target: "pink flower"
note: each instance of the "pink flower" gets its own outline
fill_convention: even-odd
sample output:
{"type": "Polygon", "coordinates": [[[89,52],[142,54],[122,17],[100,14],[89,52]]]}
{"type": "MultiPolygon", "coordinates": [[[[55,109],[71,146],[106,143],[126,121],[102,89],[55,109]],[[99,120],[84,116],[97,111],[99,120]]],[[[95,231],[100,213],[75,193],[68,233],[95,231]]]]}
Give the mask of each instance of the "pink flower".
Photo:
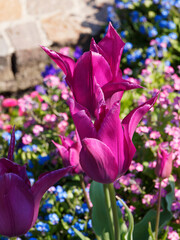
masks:
{"type": "Polygon", "coordinates": [[[44,112],[45,111],[48,109],[48,104],[46,103],[42,103],[41,108],[44,112]]]}
{"type": "Polygon", "coordinates": [[[39,125],[35,125],[33,128],[33,132],[35,136],[39,136],[40,133],[44,131],[44,128],[43,127],[39,125]]]}
{"type": "Polygon", "coordinates": [[[132,75],[132,70],[130,68],[126,68],[125,70],[124,68],[124,74],[127,75],[132,75]]]}
{"type": "Polygon", "coordinates": [[[52,87],[58,87],[60,83],[60,81],[59,77],[53,75],[49,75],[45,77],[43,81],[44,81],[47,86],[52,87]]]}
{"type": "Polygon", "coordinates": [[[175,231],[170,231],[168,234],[168,239],[171,240],[179,240],[180,239],[179,234],[175,231]]]}
{"type": "Polygon", "coordinates": [[[30,144],[32,141],[32,136],[29,134],[25,134],[22,138],[22,143],[26,145],[30,144]]]}
{"type": "Polygon", "coordinates": [[[62,134],[64,134],[68,125],[68,122],[64,120],[62,120],[58,125],[59,132],[62,134]]]}
{"type": "Polygon", "coordinates": [[[162,136],[161,135],[158,131],[152,131],[150,134],[150,138],[154,139],[158,139],[162,136]]]}
{"type": "Polygon", "coordinates": [[[59,52],[64,55],[69,56],[69,54],[70,48],[68,47],[62,47],[64,48],[60,48],[59,52]]]}
{"type": "Polygon", "coordinates": [[[157,162],[157,164],[155,170],[156,175],[160,178],[168,178],[170,176],[172,169],[172,163],[173,159],[172,157],[172,153],[170,154],[165,150],[160,147],[158,151],[157,162]]]}
{"type": "Polygon", "coordinates": [[[48,123],[52,122],[52,123],[56,121],[57,118],[55,114],[46,114],[43,119],[44,121],[48,123]]]}
{"type": "Polygon", "coordinates": [[[57,95],[53,95],[52,98],[53,101],[56,102],[59,100],[59,96],[57,95]]]}
{"type": "Polygon", "coordinates": [[[2,106],[8,108],[9,107],[13,107],[17,106],[18,102],[16,99],[12,98],[7,98],[2,101],[2,106]]]}

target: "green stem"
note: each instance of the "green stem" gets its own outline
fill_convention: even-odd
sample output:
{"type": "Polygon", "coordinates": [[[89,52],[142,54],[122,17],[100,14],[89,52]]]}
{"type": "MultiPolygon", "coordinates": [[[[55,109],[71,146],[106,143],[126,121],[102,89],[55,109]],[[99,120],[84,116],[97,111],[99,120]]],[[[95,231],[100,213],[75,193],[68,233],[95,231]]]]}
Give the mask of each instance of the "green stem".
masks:
{"type": "Polygon", "coordinates": [[[114,234],[114,229],[113,218],[113,214],[112,210],[111,201],[109,189],[109,184],[105,184],[103,185],[104,187],[104,191],[106,203],[108,212],[108,220],[110,224],[108,225],[111,226],[109,234],[110,234],[110,239],[112,240],[116,240],[114,234]]]}
{"type": "Polygon", "coordinates": [[[158,240],[158,236],[159,226],[160,214],[161,200],[161,179],[159,183],[158,196],[158,200],[157,209],[156,218],[155,233],[155,240],[158,240]]]}
{"type": "Polygon", "coordinates": [[[86,202],[89,210],[89,214],[91,215],[91,210],[92,210],[89,199],[87,195],[87,193],[85,189],[85,184],[84,180],[83,175],[80,174],[80,179],[81,187],[82,187],[85,199],[86,202]]]}
{"type": "Polygon", "coordinates": [[[113,214],[114,228],[115,236],[115,240],[120,240],[120,232],[119,225],[118,214],[116,200],[115,192],[114,188],[113,183],[112,183],[108,185],[109,187],[109,189],[111,204],[113,214]]]}

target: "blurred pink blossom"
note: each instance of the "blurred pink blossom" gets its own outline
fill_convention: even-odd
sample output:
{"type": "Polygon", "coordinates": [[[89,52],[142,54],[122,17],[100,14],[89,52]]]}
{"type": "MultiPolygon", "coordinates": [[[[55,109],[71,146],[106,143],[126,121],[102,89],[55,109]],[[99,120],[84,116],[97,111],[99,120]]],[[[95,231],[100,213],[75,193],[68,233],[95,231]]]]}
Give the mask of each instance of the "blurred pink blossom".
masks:
{"type": "Polygon", "coordinates": [[[30,144],[32,141],[32,136],[29,134],[25,134],[22,138],[22,143],[26,145],[30,144]]]}
{"type": "Polygon", "coordinates": [[[33,130],[32,130],[35,136],[39,136],[40,133],[43,132],[44,128],[43,127],[39,125],[35,125],[33,128],[33,130]]]}

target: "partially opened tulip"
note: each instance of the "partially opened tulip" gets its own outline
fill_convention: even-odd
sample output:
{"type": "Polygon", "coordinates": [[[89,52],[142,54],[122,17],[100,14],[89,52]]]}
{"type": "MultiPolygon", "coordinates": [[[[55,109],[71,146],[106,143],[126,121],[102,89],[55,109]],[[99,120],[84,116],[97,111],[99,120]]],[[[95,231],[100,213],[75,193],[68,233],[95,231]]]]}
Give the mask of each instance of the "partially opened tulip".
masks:
{"type": "Polygon", "coordinates": [[[156,175],[160,178],[168,178],[170,175],[172,171],[172,166],[173,160],[172,153],[169,154],[166,150],[161,147],[160,147],[158,151],[157,158],[157,162],[155,170],[156,175]]]}
{"type": "Polygon", "coordinates": [[[26,173],[26,167],[18,165],[12,161],[13,157],[14,145],[15,141],[14,134],[14,129],[13,131],[11,141],[8,154],[8,158],[1,158],[0,161],[0,219],[0,234],[6,236],[10,237],[19,236],[25,234],[35,223],[38,215],[39,207],[40,202],[42,197],[49,187],[56,183],[60,179],[71,170],[71,166],[66,168],[42,174],[32,187],[26,173]]]}
{"type": "Polygon", "coordinates": [[[80,152],[82,147],[81,144],[77,131],[76,132],[76,141],[74,141],[68,137],[62,136],[60,136],[62,144],[62,145],[59,144],[53,141],[53,142],[59,151],[59,153],[62,159],[63,163],[65,167],[72,166],[74,166],[72,173],[76,173],[78,174],[83,172],[83,171],[80,164],[79,159],[80,152]]]}
{"type": "Polygon", "coordinates": [[[142,87],[137,84],[122,79],[122,75],[119,67],[122,51],[123,51],[124,43],[110,23],[106,36],[97,46],[93,39],[92,42],[90,51],[85,53],[80,57],[76,63],[69,57],[57,52],[50,50],[46,47],[42,47],[43,49],[51,58],[62,70],[66,76],[66,80],[73,93],[74,98],[76,102],[83,106],[87,110],[88,110],[91,116],[97,118],[100,110],[101,106],[108,102],[110,108],[116,100],[117,101],[121,99],[123,91],[142,87]],[[111,98],[113,95],[116,94],[114,98],[111,98]],[[110,97],[112,101],[109,103],[109,102],[110,97]]]}
{"type": "Polygon", "coordinates": [[[100,113],[99,118],[93,123],[88,115],[85,110],[80,110],[80,107],[71,99],[70,105],[70,109],[72,116],[74,122],[81,140],[82,144],[82,149],[80,153],[80,163],[82,168],[87,175],[94,180],[101,183],[111,183],[124,174],[128,169],[130,165],[136,150],[132,140],[133,135],[136,127],[139,122],[148,110],[155,104],[158,94],[157,95],[138,107],[133,110],[121,121],[119,118],[120,106],[119,102],[114,103],[110,110],[103,106],[100,113]]]}

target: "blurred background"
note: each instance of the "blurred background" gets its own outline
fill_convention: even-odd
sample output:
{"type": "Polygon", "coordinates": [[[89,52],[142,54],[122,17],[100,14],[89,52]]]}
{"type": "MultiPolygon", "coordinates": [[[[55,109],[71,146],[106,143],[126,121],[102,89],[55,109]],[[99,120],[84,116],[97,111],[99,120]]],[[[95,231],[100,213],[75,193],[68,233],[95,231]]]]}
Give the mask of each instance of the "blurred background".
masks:
{"type": "Polygon", "coordinates": [[[49,60],[46,54],[41,50],[40,45],[49,46],[58,50],[64,46],[74,46],[79,45],[85,47],[91,36],[97,36],[106,22],[107,16],[107,6],[113,4],[113,0],[38,0],[0,0],[0,92],[9,94],[15,92],[25,90],[38,84],[43,81],[40,74],[49,60]]]}

